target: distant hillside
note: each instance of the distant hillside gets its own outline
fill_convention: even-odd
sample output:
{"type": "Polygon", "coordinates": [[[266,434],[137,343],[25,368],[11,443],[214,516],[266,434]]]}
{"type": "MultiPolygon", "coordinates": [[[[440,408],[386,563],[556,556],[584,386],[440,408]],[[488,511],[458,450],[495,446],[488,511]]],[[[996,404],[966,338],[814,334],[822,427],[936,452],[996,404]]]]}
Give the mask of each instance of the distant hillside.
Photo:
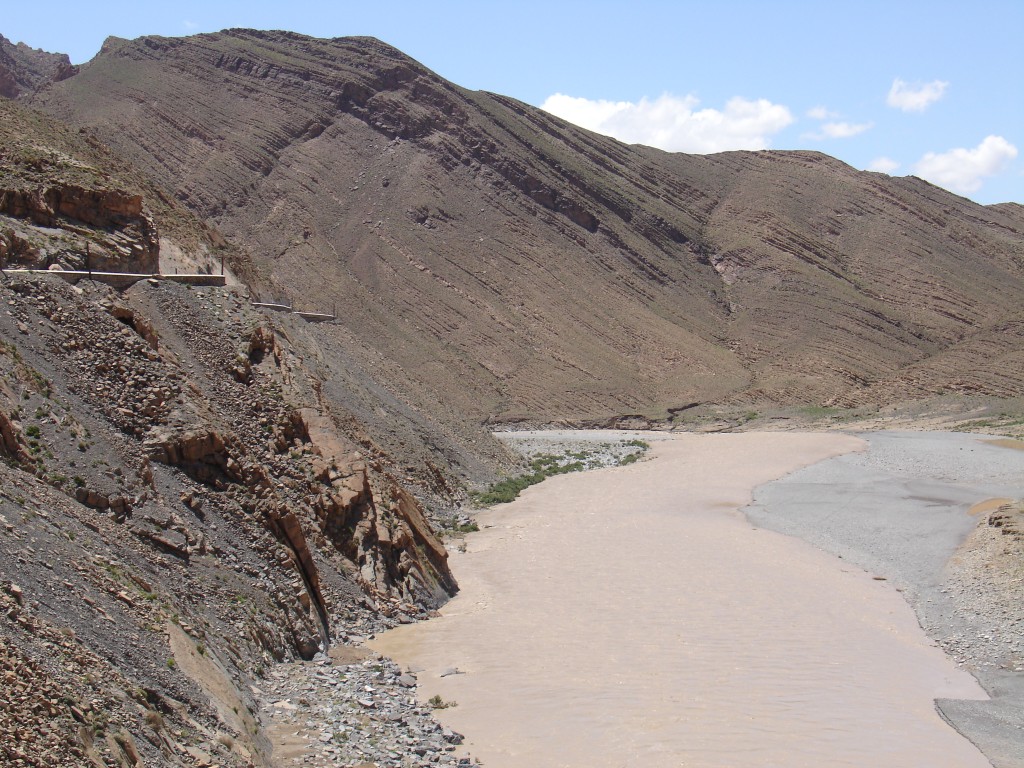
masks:
{"type": "Polygon", "coordinates": [[[709,156],[669,154],[600,137],[505,96],[462,90],[376,39],[317,40],[290,33],[232,30],[180,39],[111,40],[79,74],[40,93],[38,105],[71,123],[89,127],[175,192],[176,197],[254,255],[267,293],[322,307],[336,307],[346,329],[403,369],[398,375],[475,418],[594,418],[634,412],[655,414],[693,402],[728,401],[789,403],[878,402],[960,389],[997,395],[1022,393],[1019,339],[999,334],[1024,297],[1024,227],[1014,206],[983,207],[918,180],[860,172],[824,155],[807,152],[735,152],[709,156]],[[967,361],[954,350],[976,336],[1000,340],[974,369],[952,370],[941,361],[967,361]],[[898,383],[910,377],[915,387],[905,393],[898,383]]]}

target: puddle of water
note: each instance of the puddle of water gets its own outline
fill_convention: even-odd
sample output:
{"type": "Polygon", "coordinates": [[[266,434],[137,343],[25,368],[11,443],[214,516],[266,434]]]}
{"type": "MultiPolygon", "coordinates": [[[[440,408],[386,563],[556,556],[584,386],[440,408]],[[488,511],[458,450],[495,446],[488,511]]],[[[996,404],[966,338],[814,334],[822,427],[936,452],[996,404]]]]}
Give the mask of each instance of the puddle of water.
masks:
{"type": "Polygon", "coordinates": [[[985,440],[984,442],[991,445],[1018,450],[1024,450],[1024,440],[1009,438],[996,438],[998,439],[985,440]]]}
{"type": "Polygon", "coordinates": [[[991,512],[1006,504],[1013,502],[1013,499],[1005,498],[992,498],[974,504],[968,511],[971,516],[977,516],[991,512]]]}
{"type": "Polygon", "coordinates": [[[482,532],[469,537],[467,553],[452,555],[462,591],[433,621],[398,628],[373,640],[373,647],[420,671],[420,697],[438,695],[459,705],[439,712],[439,719],[467,736],[469,751],[491,768],[601,767],[783,768],[837,766],[988,768],[989,762],[935,713],[934,698],[987,698],[981,688],[926,639],[909,607],[892,587],[798,540],[752,527],[736,509],[749,501],[752,488],[809,463],[863,446],[846,435],[773,434],[687,435],[654,446],[653,460],[623,468],[554,478],[528,491],[519,501],[481,515],[482,532]],[[465,674],[439,676],[453,666],[465,674]]]}

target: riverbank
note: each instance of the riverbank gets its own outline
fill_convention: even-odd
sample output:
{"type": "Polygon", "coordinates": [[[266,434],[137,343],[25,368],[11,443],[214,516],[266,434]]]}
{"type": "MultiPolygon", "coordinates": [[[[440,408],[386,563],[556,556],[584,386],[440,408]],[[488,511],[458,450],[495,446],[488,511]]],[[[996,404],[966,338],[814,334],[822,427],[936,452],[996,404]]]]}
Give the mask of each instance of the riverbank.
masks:
{"type": "Polygon", "coordinates": [[[482,532],[467,539],[467,552],[452,557],[464,590],[435,620],[385,633],[371,645],[420,671],[420,698],[437,695],[459,706],[439,712],[442,721],[467,735],[471,751],[490,768],[530,766],[861,766],[987,766],[989,761],[938,716],[933,699],[986,699],[984,691],[925,637],[912,611],[893,585],[799,540],[751,526],[737,510],[751,502],[753,488],[826,458],[864,448],[864,442],[845,435],[768,434],[681,436],[653,443],[653,459],[633,466],[555,478],[527,491],[519,501],[479,515],[482,532]]]}
{"type": "Polygon", "coordinates": [[[997,768],[1024,767],[1024,595],[1024,537],[1006,534],[988,521],[1008,501],[1024,497],[1024,458],[1019,441],[962,433],[916,432],[877,432],[858,435],[870,443],[869,450],[812,465],[757,490],[754,502],[743,511],[755,525],[801,538],[889,581],[909,601],[926,633],[961,667],[975,676],[992,697],[990,701],[939,701],[938,708],[955,727],[980,746],[997,768]]]}
{"type": "Polygon", "coordinates": [[[339,645],[309,662],[293,662],[275,666],[256,692],[261,702],[260,719],[273,746],[274,763],[282,768],[293,766],[313,768],[408,766],[438,766],[442,768],[472,768],[472,760],[454,753],[463,737],[435,722],[432,707],[415,699],[416,677],[404,673],[395,663],[359,646],[339,645]]]}

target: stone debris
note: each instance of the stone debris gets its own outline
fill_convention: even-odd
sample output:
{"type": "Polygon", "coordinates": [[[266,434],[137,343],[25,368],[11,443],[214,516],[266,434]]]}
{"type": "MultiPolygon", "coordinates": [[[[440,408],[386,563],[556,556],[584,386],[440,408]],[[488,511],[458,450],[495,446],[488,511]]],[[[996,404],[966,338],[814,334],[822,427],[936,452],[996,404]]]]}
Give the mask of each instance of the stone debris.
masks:
{"type": "MultiPolygon", "coordinates": [[[[16,675],[17,699],[0,676],[0,766],[242,766],[266,764],[267,743],[249,687],[262,685],[270,669],[316,654],[327,632],[339,643],[428,616],[454,584],[425,508],[398,482],[396,461],[368,439],[353,440],[349,422],[326,417],[288,340],[251,307],[243,291],[193,291],[176,283],[141,283],[123,292],[86,281],[78,287],[49,276],[9,276],[0,282],[0,579],[0,647],[17,654],[3,670],[16,675]]],[[[379,684],[368,681],[348,699],[353,710],[397,733],[407,718],[382,701],[379,684]]],[[[276,696],[280,713],[304,709],[297,700],[276,696]]],[[[400,757],[409,754],[405,740],[390,739],[388,748],[400,757]]],[[[412,697],[415,680],[387,685],[412,697]]]]}
{"type": "Polygon", "coordinates": [[[319,653],[313,661],[282,664],[273,668],[259,690],[261,720],[275,744],[288,743],[288,749],[275,750],[281,766],[364,766],[370,764],[383,768],[426,768],[430,766],[476,766],[478,762],[458,748],[463,742],[463,735],[437,724],[429,707],[418,703],[415,695],[416,675],[401,670],[393,661],[376,655],[364,660],[340,664],[319,653]]]}
{"type": "Polygon", "coordinates": [[[980,523],[947,565],[941,591],[952,603],[952,616],[937,642],[959,663],[973,671],[998,669],[1015,672],[1024,671],[1024,616],[1020,602],[1021,586],[1024,582],[1024,537],[1013,533],[1024,514],[1024,506],[1017,503],[1002,506],[990,513],[987,520],[980,523]]]}

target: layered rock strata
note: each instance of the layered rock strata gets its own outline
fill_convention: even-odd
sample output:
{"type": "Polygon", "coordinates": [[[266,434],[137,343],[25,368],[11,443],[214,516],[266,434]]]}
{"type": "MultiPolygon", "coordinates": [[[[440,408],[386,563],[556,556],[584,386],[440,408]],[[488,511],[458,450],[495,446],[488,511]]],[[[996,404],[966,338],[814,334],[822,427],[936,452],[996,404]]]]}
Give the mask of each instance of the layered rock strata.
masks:
{"type": "Polygon", "coordinates": [[[663,418],[687,403],[875,405],[957,391],[1002,398],[1021,395],[1020,342],[1013,330],[1024,288],[1024,229],[1015,206],[979,206],[916,179],[861,172],[814,152],[735,152],[696,157],[630,146],[587,132],[511,98],[459,88],[391,47],[370,38],[314,39],[286,32],[228,31],[185,38],[110,39],[89,68],[41,93],[35,102],[51,113],[101,135],[232,240],[249,248],[266,282],[253,282],[264,293],[336,308],[344,330],[399,366],[394,383],[407,399],[432,399],[479,420],[607,419],[624,413],[663,418]]]}
{"type": "Polygon", "coordinates": [[[338,406],[303,397],[316,390],[313,379],[277,331],[236,292],[144,282],[122,293],[91,282],[73,287],[55,278],[17,278],[0,285],[5,310],[0,316],[0,429],[4,479],[0,496],[0,587],[17,606],[0,625],[0,634],[16,656],[0,661],[25,680],[27,709],[0,712],[0,729],[12,728],[11,759],[23,760],[42,744],[41,765],[95,765],[175,764],[171,756],[190,750],[215,756],[224,764],[268,764],[269,753],[249,690],[275,663],[323,652],[360,622],[393,623],[424,615],[457,588],[425,511],[389,469],[390,458],[360,434],[356,443],[329,413],[338,406]],[[65,696],[51,696],[48,679],[62,684],[65,696]],[[75,666],[80,656],[92,671],[84,678],[75,666]],[[62,746],[47,752],[50,733],[62,746]]]}

